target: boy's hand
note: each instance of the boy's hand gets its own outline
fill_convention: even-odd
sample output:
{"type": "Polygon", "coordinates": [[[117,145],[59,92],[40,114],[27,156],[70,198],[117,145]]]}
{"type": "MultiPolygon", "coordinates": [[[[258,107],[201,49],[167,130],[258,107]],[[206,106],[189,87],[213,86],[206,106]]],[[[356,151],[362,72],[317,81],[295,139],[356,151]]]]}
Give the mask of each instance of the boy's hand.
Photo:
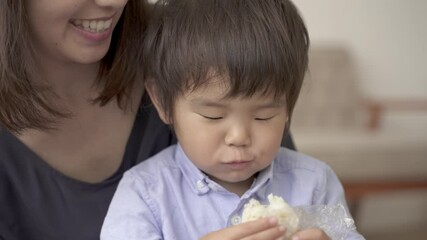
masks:
{"type": "Polygon", "coordinates": [[[327,234],[324,231],[319,228],[310,228],[298,232],[294,234],[291,238],[291,240],[331,240],[327,234]]]}
{"type": "Polygon", "coordinates": [[[198,240],[219,240],[217,239],[226,240],[274,240],[279,239],[284,236],[285,230],[282,226],[278,226],[277,219],[273,218],[265,218],[254,221],[248,222],[238,225],[219,230],[208,234],[198,240]]]}

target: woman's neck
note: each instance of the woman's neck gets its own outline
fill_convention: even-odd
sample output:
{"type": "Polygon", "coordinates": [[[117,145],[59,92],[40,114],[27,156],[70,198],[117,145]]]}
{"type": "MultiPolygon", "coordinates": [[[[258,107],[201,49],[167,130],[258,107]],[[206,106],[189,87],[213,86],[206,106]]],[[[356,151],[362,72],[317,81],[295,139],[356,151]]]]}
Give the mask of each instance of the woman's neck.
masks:
{"type": "Polygon", "coordinates": [[[96,97],[99,93],[98,88],[96,85],[96,80],[100,64],[99,62],[90,64],[82,64],[67,62],[55,61],[43,59],[42,60],[38,59],[35,66],[36,72],[35,71],[36,76],[34,80],[43,86],[47,86],[56,96],[60,102],[66,103],[66,105],[81,104],[96,97]]]}

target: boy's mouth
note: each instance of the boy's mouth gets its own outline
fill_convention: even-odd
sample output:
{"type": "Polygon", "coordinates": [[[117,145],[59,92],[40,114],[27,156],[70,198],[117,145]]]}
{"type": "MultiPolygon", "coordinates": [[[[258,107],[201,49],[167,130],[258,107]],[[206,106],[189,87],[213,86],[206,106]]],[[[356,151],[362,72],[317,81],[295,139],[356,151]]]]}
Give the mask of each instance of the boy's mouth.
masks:
{"type": "Polygon", "coordinates": [[[229,162],[225,163],[225,165],[232,169],[237,170],[242,170],[246,168],[251,165],[251,161],[231,161],[233,162],[229,162]]]}
{"type": "Polygon", "coordinates": [[[110,29],[112,24],[112,18],[105,20],[92,20],[76,19],[72,20],[71,23],[78,28],[79,28],[86,31],[94,33],[98,33],[106,31],[110,29]]]}

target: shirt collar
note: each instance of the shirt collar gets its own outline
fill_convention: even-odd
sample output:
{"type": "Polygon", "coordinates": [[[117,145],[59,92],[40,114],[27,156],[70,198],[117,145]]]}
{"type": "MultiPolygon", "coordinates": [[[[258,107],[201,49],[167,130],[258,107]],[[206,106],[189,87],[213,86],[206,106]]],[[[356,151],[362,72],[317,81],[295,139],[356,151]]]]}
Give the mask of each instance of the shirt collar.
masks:
{"type": "Polygon", "coordinates": [[[259,189],[263,187],[267,184],[269,183],[273,176],[274,165],[274,161],[272,161],[272,163],[264,169],[260,171],[249,191],[248,190],[249,195],[251,195],[259,191],[259,189]]]}
{"type": "Polygon", "coordinates": [[[184,152],[180,144],[177,144],[175,153],[175,157],[177,164],[184,176],[191,189],[198,195],[202,195],[206,193],[210,190],[208,183],[208,177],[201,170],[197,168],[184,152]]]}

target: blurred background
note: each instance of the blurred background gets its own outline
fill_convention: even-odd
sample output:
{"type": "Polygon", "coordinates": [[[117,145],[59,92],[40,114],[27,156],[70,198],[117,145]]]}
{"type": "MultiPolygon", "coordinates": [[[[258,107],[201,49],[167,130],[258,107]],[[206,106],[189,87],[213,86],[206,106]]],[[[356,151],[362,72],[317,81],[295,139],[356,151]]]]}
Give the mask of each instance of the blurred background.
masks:
{"type": "Polygon", "coordinates": [[[291,130],[298,150],[318,158],[330,164],[342,181],[346,190],[347,198],[358,229],[369,240],[427,240],[427,13],[427,0],[293,0],[299,9],[306,22],[311,39],[309,71],[294,113],[291,130]]]}

